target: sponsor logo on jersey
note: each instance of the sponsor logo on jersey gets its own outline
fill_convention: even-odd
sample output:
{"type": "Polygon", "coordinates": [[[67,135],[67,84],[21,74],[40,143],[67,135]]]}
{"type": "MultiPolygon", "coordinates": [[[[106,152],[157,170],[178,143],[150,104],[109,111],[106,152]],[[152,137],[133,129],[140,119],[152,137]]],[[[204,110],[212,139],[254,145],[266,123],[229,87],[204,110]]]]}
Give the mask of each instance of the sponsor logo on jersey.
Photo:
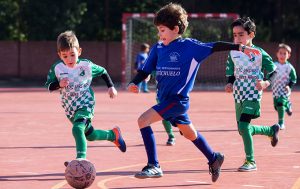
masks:
{"type": "Polygon", "coordinates": [[[79,75],[82,76],[86,75],[85,74],[85,71],[81,66],[80,71],[81,71],[79,75]]]}
{"type": "Polygon", "coordinates": [[[179,53],[175,52],[173,52],[169,54],[169,58],[170,58],[169,62],[178,62],[179,61],[179,57],[180,57],[179,53]]]}

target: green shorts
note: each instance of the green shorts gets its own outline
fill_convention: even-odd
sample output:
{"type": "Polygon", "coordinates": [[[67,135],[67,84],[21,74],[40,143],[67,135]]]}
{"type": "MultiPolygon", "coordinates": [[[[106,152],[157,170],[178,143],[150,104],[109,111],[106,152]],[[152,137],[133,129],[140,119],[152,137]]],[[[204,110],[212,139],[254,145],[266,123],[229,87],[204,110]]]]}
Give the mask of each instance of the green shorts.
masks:
{"type": "Polygon", "coordinates": [[[279,106],[283,106],[285,109],[288,109],[289,103],[289,99],[284,97],[275,97],[274,99],[273,97],[273,102],[275,110],[277,110],[278,105],[279,106]]]}
{"type": "Polygon", "coordinates": [[[236,120],[238,121],[240,120],[241,114],[248,114],[252,116],[252,120],[253,119],[260,117],[260,101],[248,101],[246,100],[241,103],[237,103],[236,101],[235,105],[236,115],[236,120]]]}
{"type": "Polygon", "coordinates": [[[94,113],[90,112],[85,109],[80,109],[76,111],[74,116],[70,119],[69,119],[74,125],[74,121],[78,119],[83,119],[81,118],[86,119],[90,119],[90,120],[94,117],[94,113]]]}

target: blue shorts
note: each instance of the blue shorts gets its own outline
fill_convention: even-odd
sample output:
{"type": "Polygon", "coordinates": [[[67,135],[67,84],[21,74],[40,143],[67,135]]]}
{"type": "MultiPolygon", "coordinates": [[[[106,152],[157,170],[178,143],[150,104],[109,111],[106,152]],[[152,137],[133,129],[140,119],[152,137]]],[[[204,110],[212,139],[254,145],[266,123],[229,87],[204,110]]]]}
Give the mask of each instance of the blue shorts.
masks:
{"type": "Polygon", "coordinates": [[[189,99],[184,97],[179,96],[177,95],[178,96],[173,96],[164,101],[159,103],[156,105],[152,107],[163,119],[169,121],[173,126],[177,126],[177,124],[190,124],[191,122],[187,113],[187,112],[189,108],[189,99]]]}

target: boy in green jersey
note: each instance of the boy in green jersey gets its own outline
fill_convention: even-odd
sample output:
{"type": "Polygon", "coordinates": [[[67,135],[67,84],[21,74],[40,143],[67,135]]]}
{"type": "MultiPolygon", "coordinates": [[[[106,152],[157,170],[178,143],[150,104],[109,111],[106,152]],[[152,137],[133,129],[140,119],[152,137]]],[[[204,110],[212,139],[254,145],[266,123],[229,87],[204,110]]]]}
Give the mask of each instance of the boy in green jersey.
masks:
{"type": "Polygon", "coordinates": [[[230,51],[227,62],[226,75],[228,79],[228,83],[225,87],[225,92],[233,92],[235,103],[236,117],[239,133],[242,137],[244,145],[244,150],[246,154],[246,159],[243,165],[237,169],[239,171],[253,171],[257,170],[254,156],[253,135],[265,135],[271,137],[271,144],[274,148],[278,142],[279,125],[277,124],[270,127],[268,126],[258,126],[250,124],[251,120],[260,117],[260,103],[263,89],[267,88],[270,84],[270,79],[274,73],[276,67],[271,58],[264,50],[252,44],[252,41],[256,33],[256,27],[254,22],[248,17],[246,18],[240,18],[234,21],[231,26],[233,31],[234,43],[256,48],[261,51],[261,54],[257,56],[253,55],[251,58],[238,51],[230,51]],[[268,73],[264,79],[264,72],[268,73]]]}
{"type": "MultiPolygon", "coordinates": [[[[48,74],[46,85],[49,91],[60,90],[62,107],[64,108],[67,117],[73,125],[72,130],[76,145],[76,151],[77,153],[76,158],[86,158],[87,144],[86,140],[90,141],[101,140],[107,140],[113,142],[122,152],[126,152],[126,145],[121,135],[119,127],[116,127],[111,130],[97,130],[91,125],[91,121],[94,115],[94,110],[95,102],[94,93],[90,85],[91,85],[92,79],[100,75],[105,82],[108,88],[108,93],[110,98],[116,97],[117,92],[111,79],[105,68],[97,65],[86,59],[81,59],[77,58],[81,55],[82,50],[79,45],[78,39],[73,31],[65,31],[58,36],[57,41],[57,53],[61,60],[60,60],[53,64],[48,74]]],[[[66,161],[64,165],[68,165],[66,161]]]]}
{"type": "Polygon", "coordinates": [[[274,63],[277,67],[276,70],[276,74],[272,80],[272,87],[273,97],[274,107],[275,109],[278,113],[278,124],[280,125],[280,129],[284,129],[285,128],[284,121],[284,115],[286,111],[289,116],[293,115],[292,114],[292,112],[290,100],[291,91],[292,87],[296,84],[297,79],[296,72],[294,68],[290,62],[288,62],[289,57],[290,59],[291,51],[291,47],[285,44],[279,44],[278,49],[276,54],[278,61],[274,63]]]}

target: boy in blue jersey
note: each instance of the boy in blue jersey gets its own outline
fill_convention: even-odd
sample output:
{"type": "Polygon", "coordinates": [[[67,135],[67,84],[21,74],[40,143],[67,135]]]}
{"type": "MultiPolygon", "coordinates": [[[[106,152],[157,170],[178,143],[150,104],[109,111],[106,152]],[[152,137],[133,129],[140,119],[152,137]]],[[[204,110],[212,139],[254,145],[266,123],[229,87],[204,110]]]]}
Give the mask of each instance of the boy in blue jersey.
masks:
{"type": "MultiPolygon", "coordinates": [[[[150,48],[149,44],[145,43],[143,43],[140,48],[141,51],[137,54],[135,64],[135,71],[139,70],[139,68],[143,66],[144,63],[148,56],[149,48],[150,48]]],[[[150,79],[150,75],[138,85],[141,92],[148,93],[149,91],[148,86],[148,82],[150,79]]]]}
{"type": "Polygon", "coordinates": [[[157,86],[159,103],[146,111],[138,118],[138,123],[145,147],[148,159],[147,165],[139,172],[135,174],[135,178],[156,178],[164,176],[158,160],[156,148],[155,138],[150,125],[155,122],[163,120],[169,121],[178,128],[185,138],[192,141],[195,146],[203,153],[208,160],[209,167],[209,171],[212,176],[212,181],[216,182],[219,176],[221,166],[224,160],[224,155],[218,152],[213,151],[205,139],[194,127],[188,116],[189,102],[189,93],[192,89],[197,72],[201,62],[214,52],[228,50],[241,50],[247,55],[260,53],[259,51],[251,48],[236,44],[223,42],[203,43],[194,39],[184,38],[181,37],[188,25],[187,14],[185,10],[178,4],[170,3],[160,9],[156,14],[154,19],[154,23],[158,30],[159,42],[151,48],[149,56],[144,65],[138,72],[138,73],[128,85],[128,91],[138,93],[138,89],[137,84],[142,81],[150,74],[154,71],[156,71],[157,86]]]}

